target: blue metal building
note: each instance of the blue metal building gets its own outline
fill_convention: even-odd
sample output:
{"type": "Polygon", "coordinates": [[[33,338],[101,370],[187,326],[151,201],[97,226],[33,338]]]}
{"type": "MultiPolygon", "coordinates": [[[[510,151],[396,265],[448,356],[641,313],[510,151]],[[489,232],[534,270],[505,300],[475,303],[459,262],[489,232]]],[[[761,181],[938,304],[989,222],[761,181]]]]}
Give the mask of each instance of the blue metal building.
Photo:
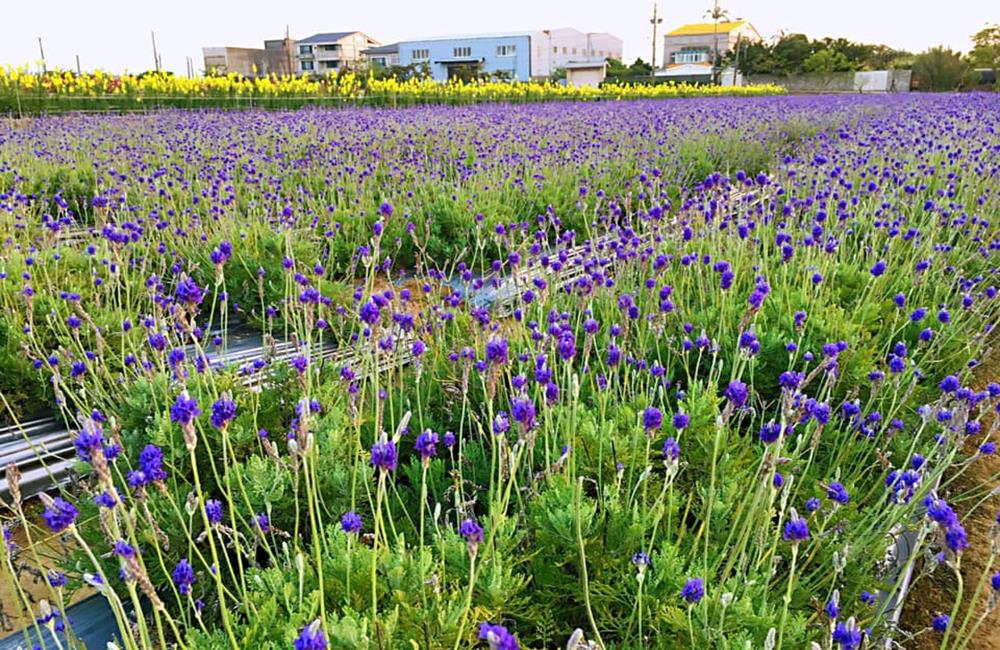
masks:
{"type": "Polygon", "coordinates": [[[500,34],[457,36],[405,41],[399,42],[399,60],[401,65],[427,65],[434,80],[445,81],[453,77],[464,77],[486,74],[504,73],[514,79],[526,81],[531,77],[531,34],[526,32],[500,34]]]}

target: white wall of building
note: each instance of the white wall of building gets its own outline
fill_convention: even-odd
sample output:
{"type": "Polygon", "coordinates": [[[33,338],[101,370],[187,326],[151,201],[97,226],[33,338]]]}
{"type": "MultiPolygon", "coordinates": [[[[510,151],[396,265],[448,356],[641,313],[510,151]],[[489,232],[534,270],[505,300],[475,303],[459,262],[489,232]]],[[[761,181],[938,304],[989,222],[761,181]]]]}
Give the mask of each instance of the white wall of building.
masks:
{"type": "Polygon", "coordinates": [[[575,87],[598,87],[604,80],[606,76],[606,70],[605,66],[595,66],[583,68],[573,68],[567,69],[567,75],[566,79],[567,85],[575,87]]]}
{"type": "Polygon", "coordinates": [[[569,62],[602,61],[608,58],[621,58],[622,50],[622,40],[608,33],[585,33],[572,28],[558,28],[531,33],[531,76],[535,78],[548,76],[558,68],[564,68],[569,62]]]}

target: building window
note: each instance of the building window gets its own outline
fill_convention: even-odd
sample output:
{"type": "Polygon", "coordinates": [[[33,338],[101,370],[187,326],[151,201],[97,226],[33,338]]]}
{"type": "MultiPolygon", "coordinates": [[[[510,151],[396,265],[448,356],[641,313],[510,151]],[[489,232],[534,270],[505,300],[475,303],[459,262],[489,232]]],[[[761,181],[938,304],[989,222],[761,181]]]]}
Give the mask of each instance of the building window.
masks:
{"type": "Polygon", "coordinates": [[[425,61],[429,59],[429,49],[413,49],[412,52],[412,59],[415,61],[425,61]]]}
{"type": "Polygon", "coordinates": [[[572,48],[572,54],[575,55],[577,54],[577,48],[573,47],[575,48],[572,48]]]}
{"type": "Polygon", "coordinates": [[[497,57],[510,57],[515,56],[516,52],[516,46],[512,44],[508,45],[497,45],[497,57]]]}
{"type": "Polygon", "coordinates": [[[553,46],[552,49],[553,54],[557,54],[558,52],[558,48],[557,46],[553,46]]]}
{"type": "Polygon", "coordinates": [[[312,54],[313,50],[312,45],[299,45],[299,54],[306,55],[312,54]]]}
{"type": "Polygon", "coordinates": [[[467,58],[471,57],[471,47],[454,47],[453,50],[453,56],[456,58],[467,58]]]}
{"type": "Polygon", "coordinates": [[[304,71],[314,71],[314,61],[301,61],[301,69],[304,71]]]}
{"type": "Polygon", "coordinates": [[[564,46],[563,48],[562,46],[562,54],[565,55],[568,53],[568,48],[564,46]]]}
{"type": "Polygon", "coordinates": [[[680,50],[676,51],[671,54],[671,61],[676,64],[695,63],[700,63],[708,60],[708,51],[703,48],[683,48],[680,50]]]}

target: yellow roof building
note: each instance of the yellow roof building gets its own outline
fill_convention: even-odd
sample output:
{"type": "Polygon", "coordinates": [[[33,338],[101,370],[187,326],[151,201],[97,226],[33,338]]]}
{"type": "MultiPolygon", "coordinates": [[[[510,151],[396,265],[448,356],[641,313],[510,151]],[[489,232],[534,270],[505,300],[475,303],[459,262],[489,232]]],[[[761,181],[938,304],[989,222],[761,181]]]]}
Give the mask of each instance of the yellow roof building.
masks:
{"type": "Polygon", "coordinates": [[[762,40],[756,29],[746,20],[727,21],[684,24],[663,35],[663,56],[660,70],[668,76],[697,77],[712,74],[713,60],[750,43],[762,40]]]}
{"type": "Polygon", "coordinates": [[[745,20],[739,20],[735,21],[726,21],[717,23],[694,23],[683,25],[667,33],[666,36],[675,36],[708,35],[718,33],[728,33],[737,30],[745,25],[749,25],[749,22],[745,20]]]}

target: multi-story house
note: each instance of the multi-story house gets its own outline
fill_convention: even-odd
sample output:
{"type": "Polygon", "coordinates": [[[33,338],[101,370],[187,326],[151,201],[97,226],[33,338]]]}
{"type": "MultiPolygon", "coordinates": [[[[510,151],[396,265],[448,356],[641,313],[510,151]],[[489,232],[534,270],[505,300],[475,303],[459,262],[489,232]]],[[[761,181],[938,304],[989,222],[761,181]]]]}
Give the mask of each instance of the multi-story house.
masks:
{"type": "Polygon", "coordinates": [[[297,72],[320,75],[356,67],[364,60],[364,51],[382,44],[360,31],[350,31],[348,32],[322,33],[297,41],[296,52],[297,72]]]}
{"type": "Polygon", "coordinates": [[[388,67],[400,65],[399,48],[399,43],[393,43],[363,50],[362,54],[370,65],[383,68],[388,67]]]}
{"type": "Polygon", "coordinates": [[[659,76],[680,77],[687,79],[710,79],[713,71],[713,64],[716,54],[720,57],[728,52],[736,50],[738,46],[762,40],[760,34],[748,21],[738,20],[713,23],[698,23],[684,25],[667,33],[664,37],[663,68],[655,73],[659,76]]]}

